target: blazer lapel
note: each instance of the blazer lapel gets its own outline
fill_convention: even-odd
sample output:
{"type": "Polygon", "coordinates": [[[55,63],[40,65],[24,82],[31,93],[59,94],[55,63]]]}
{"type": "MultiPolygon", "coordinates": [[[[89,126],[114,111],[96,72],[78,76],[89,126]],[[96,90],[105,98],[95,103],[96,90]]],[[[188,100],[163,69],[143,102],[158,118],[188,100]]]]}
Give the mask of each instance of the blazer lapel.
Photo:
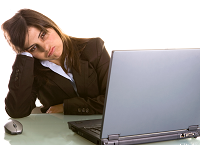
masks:
{"type": "Polygon", "coordinates": [[[58,74],[53,72],[53,71],[50,70],[47,74],[48,79],[49,79],[55,83],[59,87],[70,97],[77,97],[77,96],[74,90],[72,85],[71,84],[70,80],[69,80],[66,78],[58,74]]]}
{"type": "Polygon", "coordinates": [[[85,96],[86,92],[86,87],[85,89],[86,85],[86,81],[88,72],[88,62],[86,61],[80,60],[81,70],[81,71],[79,74],[76,70],[72,69],[72,71],[73,77],[75,81],[76,85],[79,95],[80,96],[85,96]]]}

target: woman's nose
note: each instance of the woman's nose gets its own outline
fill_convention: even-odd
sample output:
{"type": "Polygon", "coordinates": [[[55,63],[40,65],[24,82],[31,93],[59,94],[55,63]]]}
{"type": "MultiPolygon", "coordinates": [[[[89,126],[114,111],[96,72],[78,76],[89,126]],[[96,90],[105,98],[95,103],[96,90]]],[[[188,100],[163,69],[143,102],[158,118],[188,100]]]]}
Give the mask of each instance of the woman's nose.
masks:
{"type": "Polygon", "coordinates": [[[48,52],[50,48],[48,44],[44,44],[43,49],[44,52],[48,52]]]}

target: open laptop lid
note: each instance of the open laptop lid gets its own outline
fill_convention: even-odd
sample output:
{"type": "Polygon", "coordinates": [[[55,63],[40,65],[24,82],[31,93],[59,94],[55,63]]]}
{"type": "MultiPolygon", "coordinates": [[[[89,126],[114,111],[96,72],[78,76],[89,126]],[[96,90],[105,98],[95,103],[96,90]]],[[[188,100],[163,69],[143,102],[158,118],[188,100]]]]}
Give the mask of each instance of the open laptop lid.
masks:
{"type": "Polygon", "coordinates": [[[122,136],[134,135],[159,132],[183,129],[187,128],[191,125],[200,125],[200,49],[176,49],[174,50],[159,50],[113,51],[110,66],[107,90],[107,99],[105,103],[103,122],[103,127],[101,135],[101,138],[106,138],[110,135],[115,134],[119,134],[122,136]]]}

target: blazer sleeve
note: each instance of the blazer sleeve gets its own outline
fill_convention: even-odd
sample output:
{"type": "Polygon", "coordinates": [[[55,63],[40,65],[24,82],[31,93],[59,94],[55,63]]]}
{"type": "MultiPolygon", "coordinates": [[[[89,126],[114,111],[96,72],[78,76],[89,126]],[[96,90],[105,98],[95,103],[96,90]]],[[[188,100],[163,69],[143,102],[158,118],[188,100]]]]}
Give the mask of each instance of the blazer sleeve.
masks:
{"type": "MultiPolygon", "coordinates": [[[[92,64],[94,67],[97,74],[97,79],[99,91],[99,95],[98,95],[94,97],[89,97],[85,98],[79,97],[75,97],[68,99],[64,100],[64,113],[65,115],[70,114],[78,114],[82,115],[97,114],[102,114],[103,112],[104,102],[106,89],[108,74],[109,65],[110,61],[110,57],[104,45],[104,41],[99,38],[97,38],[96,41],[96,50],[92,50],[92,51],[96,51],[93,54],[95,55],[91,55],[93,53],[89,53],[91,50],[88,50],[88,53],[90,58],[89,60],[92,64]]],[[[92,87],[91,90],[92,92],[92,87]]]]}
{"type": "Polygon", "coordinates": [[[36,107],[35,104],[36,98],[36,94],[33,90],[34,74],[33,76],[34,62],[34,58],[23,55],[18,54],[12,68],[13,68],[10,78],[9,85],[8,84],[9,91],[6,98],[5,99],[5,109],[8,115],[13,118],[19,118],[27,116],[31,114],[32,109],[36,107]]]}

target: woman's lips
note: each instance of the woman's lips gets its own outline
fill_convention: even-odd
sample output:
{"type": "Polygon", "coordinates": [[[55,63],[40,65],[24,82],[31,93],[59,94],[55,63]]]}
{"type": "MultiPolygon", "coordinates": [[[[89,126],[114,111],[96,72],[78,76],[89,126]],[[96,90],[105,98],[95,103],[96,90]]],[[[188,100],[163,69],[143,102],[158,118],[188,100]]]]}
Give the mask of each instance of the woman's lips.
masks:
{"type": "Polygon", "coordinates": [[[55,47],[52,47],[49,52],[48,55],[49,58],[53,53],[55,49],[55,47]]]}

